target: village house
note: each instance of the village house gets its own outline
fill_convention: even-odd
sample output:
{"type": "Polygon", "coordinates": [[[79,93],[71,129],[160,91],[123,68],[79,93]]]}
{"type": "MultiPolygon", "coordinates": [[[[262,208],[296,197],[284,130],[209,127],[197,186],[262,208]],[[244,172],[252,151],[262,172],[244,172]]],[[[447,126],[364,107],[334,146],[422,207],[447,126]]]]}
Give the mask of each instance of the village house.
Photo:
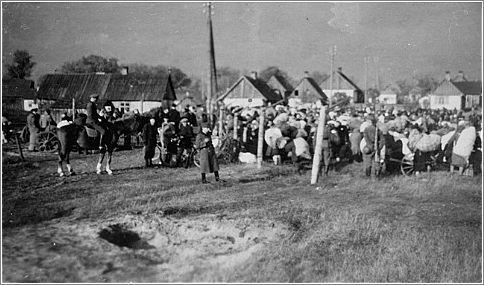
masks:
{"type": "Polygon", "coordinates": [[[450,72],[446,71],[445,78],[434,91],[429,94],[430,104],[430,109],[440,109],[444,108],[461,110],[470,109],[474,107],[482,106],[482,81],[469,81],[468,82],[462,71],[454,80],[451,77],[450,72]]]}
{"type": "Polygon", "coordinates": [[[343,93],[348,97],[352,99],[352,102],[357,103],[364,103],[364,92],[347,76],[343,72],[340,66],[337,71],[333,72],[333,78],[332,91],[331,88],[330,81],[331,81],[330,77],[326,78],[320,85],[320,87],[324,93],[329,95],[331,99],[335,93],[343,93]]]}
{"type": "Polygon", "coordinates": [[[126,74],[114,74],[93,73],[89,74],[47,74],[39,86],[38,95],[41,100],[53,102],[50,106],[54,119],[58,121],[62,113],[72,113],[73,105],[77,112],[85,113],[85,108],[89,100],[89,95],[94,93],[99,94],[98,108],[108,101],[111,101],[116,108],[123,112],[127,112],[137,110],[141,112],[145,112],[162,105],[162,101],[168,94],[170,98],[168,105],[176,99],[175,92],[173,86],[170,82],[171,78],[149,77],[142,80],[136,79],[126,74]]]}
{"type": "Polygon", "coordinates": [[[236,106],[245,107],[258,107],[267,104],[273,104],[279,102],[283,99],[281,95],[277,93],[265,82],[257,77],[257,72],[252,72],[251,76],[243,76],[238,80],[223,94],[216,100],[221,102],[228,107],[236,106]]]}
{"type": "Polygon", "coordinates": [[[272,88],[275,92],[279,94],[285,99],[290,95],[294,88],[291,85],[283,76],[278,74],[274,74],[267,82],[267,85],[272,88]]]}
{"type": "Polygon", "coordinates": [[[401,92],[399,87],[395,84],[390,84],[392,85],[387,86],[384,90],[380,92],[380,94],[377,98],[379,103],[388,104],[397,104],[397,95],[401,92]]]}
{"type": "Polygon", "coordinates": [[[14,78],[12,79],[2,80],[2,116],[4,116],[11,122],[14,127],[20,127],[25,125],[28,112],[34,108],[38,108],[38,103],[36,91],[34,87],[34,82],[31,80],[27,80],[14,78]]]}
{"type": "Polygon", "coordinates": [[[288,104],[290,107],[294,107],[298,106],[305,105],[309,106],[315,104],[320,107],[321,103],[327,104],[328,100],[328,97],[318,85],[313,78],[310,77],[308,72],[306,71],[304,76],[297,85],[291,93],[287,99],[288,104]]]}

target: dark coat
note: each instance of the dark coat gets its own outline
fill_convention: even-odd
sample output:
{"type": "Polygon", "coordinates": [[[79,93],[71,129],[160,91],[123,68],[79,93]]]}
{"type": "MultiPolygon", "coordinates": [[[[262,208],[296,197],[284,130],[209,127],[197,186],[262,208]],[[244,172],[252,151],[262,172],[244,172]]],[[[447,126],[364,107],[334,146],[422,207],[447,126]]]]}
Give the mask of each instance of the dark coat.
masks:
{"type": "Polygon", "coordinates": [[[145,159],[149,159],[154,158],[157,141],[157,130],[156,126],[151,126],[148,122],[143,128],[142,135],[143,139],[143,143],[145,147],[144,151],[144,157],[145,159]]]}
{"type": "Polygon", "coordinates": [[[99,120],[98,120],[100,117],[98,113],[97,112],[97,107],[95,103],[93,102],[89,102],[86,107],[87,115],[87,123],[91,123],[93,122],[97,124],[99,123],[99,120]]]}
{"type": "Polygon", "coordinates": [[[211,173],[219,171],[218,163],[214,148],[211,139],[211,133],[205,134],[201,132],[196,136],[195,147],[199,150],[200,156],[200,169],[201,173],[211,173]]]}
{"type": "Polygon", "coordinates": [[[192,140],[194,136],[192,126],[191,126],[187,124],[186,126],[180,125],[179,135],[180,139],[180,147],[185,148],[191,148],[192,146],[192,140]]]}

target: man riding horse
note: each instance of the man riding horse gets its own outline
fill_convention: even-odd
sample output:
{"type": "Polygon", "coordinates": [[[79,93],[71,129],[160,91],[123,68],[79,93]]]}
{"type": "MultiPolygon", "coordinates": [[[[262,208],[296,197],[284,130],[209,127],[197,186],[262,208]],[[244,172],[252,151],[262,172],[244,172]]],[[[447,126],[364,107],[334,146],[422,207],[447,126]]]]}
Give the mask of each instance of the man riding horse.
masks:
{"type": "Polygon", "coordinates": [[[96,103],[98,99],[99,95],[97,94],[91,94],[90,97],[90,102],[86,105],[87,115],[86,124],[100,133],[99,147],[102,148],[103,139],[106,132],[105,128],[101,123],[103,120],[97,111],[97,107],[96,103]]]}

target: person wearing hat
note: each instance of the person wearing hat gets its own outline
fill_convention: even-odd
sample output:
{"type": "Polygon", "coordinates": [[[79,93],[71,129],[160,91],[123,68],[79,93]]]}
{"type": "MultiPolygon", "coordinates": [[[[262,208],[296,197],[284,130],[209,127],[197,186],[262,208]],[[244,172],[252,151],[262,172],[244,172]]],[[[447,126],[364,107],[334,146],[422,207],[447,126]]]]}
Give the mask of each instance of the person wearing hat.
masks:
{"type": "MultiPolygon", "coordinates": [[[[363,156],[363,162],[366,176],[370,177],[373,171],[374,173],[378,173],[380,169],[379,164],[375,160],[375,155],[378,155],[385,144],[385,140],[382,132],[378,130],[377,125],[377,119],[374,114],[370,114],[367,119],[370,124],[363,130],[363,136],[366,143],[362,150],[363,156]],[[375,150],[375,136],[377,140],[377,150],[375,150]]],[[[384,159],[384,157],[380,157],[380,159],[384,159]]]]}
{"type": "Polygon", "coordinates": [[[145,167],[153,167],[152,159],[154,156],[157,143],[157,129],[155,123],[155,118],[150,117],[149,122],[145,124],[143,128],[142,133],[144,148],[144,153],[145,167]]]}
{"type": "MultiPolygon", "coordinates": [[[[187,153],[190,153],[193,145],[192,140],[194,138],[193,129],[189,122],[188,118],[183,117],[180,121],[179,132],[179,146],[177,152],[177,162],[178,166],[180,165],[181,161],[181,157],[185,149],[187,153]]],[[[191,162],[187,159],[184,166],[186,168],[188,168],[191,162]]]]}
{"type": "Polygon", "coordinates": [[[209,182],[206,179],[206,173],[214,173],[216,182],[220,181],[219,174],[219,167],[214,147],[211,140],[211,133],[208,122],[202,122],[200,125],[201,130],[198,134],[195,141],[195,146],[200,154],[200,167],[202,182],[205,184],[209,182]]]}
{"type": "Polygon", "coordinates": [[[37,151],[39,134],[41,130],[40,121],[40,115],[38,114],[38,110],[37,108],[33,108],[27,117],[27,126],[30,134],[29,139],[29,144],[28,151],[37,151]]]}
{"type": "Polygon", "coordinates": [[[90,97],[90,101],[87,105],[86,107],[87,113],[86,124],[91,127],[93,128],[100,133],[100,141],[99,147],[101,148],[103,140],[106,130],[102,125],[103,119],[98,113],[97,111],[97,107],[96,103],[98,99],[99,95],[97,94],[91,94],[90,97]]]}

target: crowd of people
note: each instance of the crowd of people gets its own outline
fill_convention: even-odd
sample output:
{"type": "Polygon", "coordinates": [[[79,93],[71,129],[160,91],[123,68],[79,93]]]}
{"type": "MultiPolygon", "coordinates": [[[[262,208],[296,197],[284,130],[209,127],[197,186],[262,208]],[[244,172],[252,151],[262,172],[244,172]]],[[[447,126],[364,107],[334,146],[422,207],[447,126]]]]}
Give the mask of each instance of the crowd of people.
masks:
{"type": "MultiPolygon", "coordinates": [[[[460,174],[470,167],[475,174],[481,171],[482,115],[476,111],[466,112],[442,109],[438,110],[418,109],[411,111],[393,109],[375,110],[369,107],[361,110],[335,107],[330,109],[326,115],[322,146],[322,157],[323,173],[327,175],[331,167],[343,161],[350,163],[363,162],[365,175],[372,176],[372,171],[378,175],[398,167],[402,158],[407,157],[413,161],[414,173],[418,175],[429,170],[431,159],[437,157],[440,163],[450,163],[449,172],[457,168],[460,174]]],[[[303,162],[313,158],[319,113],[318,108],[290,108],[285,105],[265,108],[264,141],[264,156],[272,158],[275,164],[285,160],[290,160],[300,168],[303,162]]],[[[259,108],[232,108],[224,120],[223,131],[229,137],[237,137],[242,146],[242,159],[248,162],[253,162],[257,153],[260,113],[259,108]],[[234,121],[238,121],[238,126],[234,129],[234,121]],[[233,136],[234,130],[238,134],[233,136]]]]}
{"type": "MultiPolygon", "coordinates": [[[[430,170],[430,161],[438,156],[439,162],[450,164],[449,171],[453,172],[457,169],[460,175],[470,172],[481,173],[482,114],[474,110],[467,112],[443,109],[439,110],[419,109],[410,111],[391,108],[382,110],[375,110],[370,107],[359,109],[350,107],[342,108],[337,106],[327,110],[322,141],[322,149],[321,162],[323,174],[327,175],[331,168],[342,162],[349,163],[362,162],[365,175],[380,174],[398,169],[398,162],[407,156],[413,163],[413,171],[417,175],[430,170]]],[[[249,108],[233,107],[225,109],[221,125],[215,116],[210,119],[204,112],[194,106],[186,106],[183,112],[178,112],[174,104],[168,108],[160,108],[145,114],[150,117],[141,133],[144,146],[144,159],[146,167],[154,167],[152,160],[157,146],[161,145],[162,155],[161,161],[164,165],[189,168],[191,161],[182,159],[183,154],[189,154],[196,148],[201,154],[202,181],[206,182],[205,173],[214,173],[219,181],[217,156],[212,138],[217,137],[219,142],[228,141],[240,147],[226,150],[235,152],[239,161],[249,163],[255,162],[259,146],[259,133],[261,114],[261,108],[249,108]]],[[[263,141],[263,157],[277,165],[285,161],[293,163],[301,170],[305,162],[312,160],[315,150],[319,117],[319,109],[315,107],[297,108],[279,105],[264,108],[263,141]]],[[[124,116],[111,102],[105,103],[99,112],[95,103],[98,97],[93,95],[87,107],[87,123],[103,134],[102,120],[113,121],[124,116]]],[[[47,109],[41,117],[37,109],[33,109],[26,120],[30,134],[29,151],[36,151],[38,136],[40,132],[57,126],[47,109]]]]}

